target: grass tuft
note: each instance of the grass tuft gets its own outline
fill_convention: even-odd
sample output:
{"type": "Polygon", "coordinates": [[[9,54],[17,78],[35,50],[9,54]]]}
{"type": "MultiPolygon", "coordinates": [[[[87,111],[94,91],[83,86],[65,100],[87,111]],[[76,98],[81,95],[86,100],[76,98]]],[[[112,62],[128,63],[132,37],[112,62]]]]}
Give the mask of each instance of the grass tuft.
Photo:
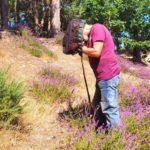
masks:
{"type": "Polygon", "coordinates": [[[33,35],[32,37],[32,33],[29,29],[23,28],[22,31],[23,39],[24,39],[22,44],[20,44],[20,48],[21,48],[28,51],[28,52],[34,56],[38,57],[42,57],[43,55],[47,55],[45,56],[56,58],[55,54],[39,41],[37,37],[37,40],[33,35]]]}
{"type": "Polygon", "coordinates": [[[63,44],[63,40],[64,34],[62,33],[58,35],[57,35],[55,39],[56,40],[56,44],[62,45],[63,44]]]}

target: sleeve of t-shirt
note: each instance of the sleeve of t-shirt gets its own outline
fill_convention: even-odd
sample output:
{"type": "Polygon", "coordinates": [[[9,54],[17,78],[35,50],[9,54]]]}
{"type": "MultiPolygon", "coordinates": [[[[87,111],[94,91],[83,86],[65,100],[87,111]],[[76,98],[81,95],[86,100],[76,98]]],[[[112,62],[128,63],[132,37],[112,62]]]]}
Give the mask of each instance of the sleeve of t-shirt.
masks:
{"type": "Polygon", "coordinates": [[[93,42],[102,41],[106,40],[105,39],[105,33],[104,26],[100,24],[95,24],[93,28],[93,32],[92,37],[93,42]]]}

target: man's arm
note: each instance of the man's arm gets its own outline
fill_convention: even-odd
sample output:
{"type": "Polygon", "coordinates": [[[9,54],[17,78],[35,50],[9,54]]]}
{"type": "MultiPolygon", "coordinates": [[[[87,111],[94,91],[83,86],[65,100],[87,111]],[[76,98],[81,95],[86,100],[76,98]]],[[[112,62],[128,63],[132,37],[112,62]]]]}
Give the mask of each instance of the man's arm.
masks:
{"type": "Polygon", "coordinates": [[[96,57],[96,58],[100,57],[102,48],[103,48],[103,42],[99,41],[98,42],[94,42],[93,47],[94,48],[88,48],[87,46],[83,46],[82,48],[82,52],[87,55],[91,57],[96,57]]]}

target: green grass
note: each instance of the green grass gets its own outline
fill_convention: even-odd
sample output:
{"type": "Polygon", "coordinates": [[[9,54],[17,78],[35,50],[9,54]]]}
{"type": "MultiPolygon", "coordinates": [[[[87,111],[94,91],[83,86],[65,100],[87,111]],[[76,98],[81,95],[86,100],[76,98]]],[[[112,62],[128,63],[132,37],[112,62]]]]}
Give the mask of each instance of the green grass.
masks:
{"type": "Polygon", "coordinates": [[[22,33],[24,41],[23,39],[23,41],[21,45],[20,43],[20,48],[21,48],[27,51],[31,54],[36,57],[43,57],[41,56],[45,55],[49,57],[56,58],[56,57],[52,51],[48,50],[48,48],[47,47],[43,45],[32,36],[30,31],[26,29],[22,29],[22,33]]]}
{"type": "Polygon", "coordinates": [[[34,48],[30,48],[28,49],[29,51],[33,56],[40,57],[42,56],[42,52],[38,49],[34,48]]]}
{"type": "Polygon", "coordinates": [[[23,99],[24,91],[24,87],[22,83],[15,80],[9,81],[7,71],[3,70],[0,69],[0,128],[5,127],[3,126],[7,125],[5,126],[16,123],[17,115],[21,113],[22,108],[19,104],[22,99],[23,99]]]}

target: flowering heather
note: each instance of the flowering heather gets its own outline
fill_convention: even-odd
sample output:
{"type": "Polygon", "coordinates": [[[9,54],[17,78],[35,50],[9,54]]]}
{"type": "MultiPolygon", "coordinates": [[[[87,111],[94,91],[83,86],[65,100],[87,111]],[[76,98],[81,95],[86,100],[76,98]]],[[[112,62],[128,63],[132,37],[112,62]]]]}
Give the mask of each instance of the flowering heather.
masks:
{"type": "Polygon", "coordinates": [[[43,69],[41,73],[40,72],[41,76],[48,76],[52,78],[57,78],[59,80],[64,80],[64,82],[68,85],[73,86],[77,84],[78,83],[77,79],[75,79],[72,75],[66,74],[61,73],[62,68],[58,65],[57,64],[53,65],[51,67],[47,66],[44,68],[43,69]]]}
{"type": "Polygon", "coordinates": [[[150,80],[150,68],[146,68],[148,69],[143,69],[139,70],[139,71],[136,76],[142,79],[146,79],[150,80]]]}
{"type": "Polygon", "coordinates": [[[121,57],[118,57],[119,63],[121,67],[121,71],[125,73],[128,73],[135,74],[136,71],[134,67],[133,62],[132,62],[121,57]]]}
{"type": "MultiPolygon", "coordinates": [[[[76,126],[72,126],[72,121],[74,121],[74,119],[67,121],[70,121],[71,126],[68,126],[69,130],[71,133],[68,140],[70,147],[70,149],[85,149],[89,150],[94,149],[100,150],[105,149],[113,149],[111,150],[120,149],[148,149],[149,145],[147,144],[149,144],[148,139],[149,141],[149,124],[150,122],[148,116],[142,115],[138,117],[138,115],[134,113],[129,109],[123,109],[125,110],[121,110],[121,117],[122,121],[119,128],[113,131],[110,131],[109,134],[105,134],[101,128],[98,132],[98,134],[96,134],[95,129],[95,123],[94,121],[90,121],[90,117],[84,122],[83,126],[80,126],[80,122],[78,122],[79,124],[73,124],[76,126]]],[[[144,112],[139,111],[138,114],[142,113],[144,112]]],[[[84,115],[83,118],[85,117],[84,115]]]]}
{"type": "Polygon", "coordinates": [[[139,64],[135,64],[131,61],[129,60],[125,60],[127,59],[118,56],[119,63],[121,67],[122,71],[122,72],[130,74],[134,76],[134,75],[139,78],[144,79],[148,79],[149,81],[150,77],[150,68],[147,67],[143,65],[139,64]]]}
{"type": "MultiPolygon", "coordinates": [[[[123,104],[125,104],[124,107],[125,105],[130,106],[132,104],[133,104],[138,101],[139,101],[143,104],[147,104],[146,105],[150,104],[150,93],[147,91],[150,91],[150,82],[141,81],[137,84],[139,85],[135,85],[131,83],[129,84],[126,83],[125,86],[126,84],[125,88],[120,89],[119,91],[122,103],[123,104]]],[[[121,83],[119,84],[125,84],[123,83],[119,82],[121,83]]]]}
{"type": "Polygon", "coordinates": [[[70,149],[75,149],[98,150],[108,149],[113,150],[128,150],[143,149],[148,150],[150,146],[150,126],[149,128],[150,120],[149,118],[150,114],[150,75],[149,68],[141,65],[136,65],[131,62],[126,60],[122,58],[119,58],[121,62],[120,63],[122,67],[123,72],[128,75],[132,75],[132,77],[128,78],[122,74],[122,75],[119,87],[119,101],[121,121],[118,129],[110,131],[109,134],[105,134],[104,130],[101,128],[95,132],[95,127],[96,123],[89,117],[89,112],[84,113],[80,113],[83,107],[79,109],[73,108],[72,114],[70,109],[69,112],[62,114],[67,117],[62,117],[68,122],[66,123],[71,125],[68,127],[71,132],[68,139],[68,142],[70,146],[70,149]],[[72,119],[67,119],[69,117],[72,119]],[[71,113],[71,115],[68,114],[71,113]]]}
{"type": "Polygon", "coordinates": [[[75,96],[73,93],[75,89],[75,84],[76,86],[77,82],[73,77],[66,74],[61,74],[61,72],[57,69],[55,69],[51,67],[50,69],[48,68],[44,68],[43,70],[37,78],[30,84],[31,86],[31,90],[34,94],[36,96],[41,100],[45,102],[52,103],[56,101],[60,102],[64,102],[64,101],[73,99],[75,96]]]}

